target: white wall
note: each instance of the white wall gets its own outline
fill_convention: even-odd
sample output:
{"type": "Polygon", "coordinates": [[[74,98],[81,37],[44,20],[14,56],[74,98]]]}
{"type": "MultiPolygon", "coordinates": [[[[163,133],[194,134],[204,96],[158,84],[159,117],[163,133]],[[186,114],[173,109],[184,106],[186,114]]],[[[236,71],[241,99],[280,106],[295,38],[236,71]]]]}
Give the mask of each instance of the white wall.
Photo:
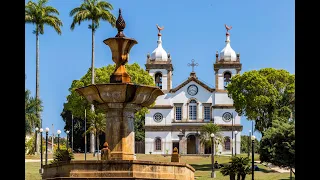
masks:
{"type": "Polygon", "coordinates": [[[146,131],[145,134],[145,154],[149,154],[149,152],[152,152],[152,154],[166,154],[166,151],[167,149],[170,154],[172,151],[172,145],[171,132],[165,132],[161,131],[157,132],[152,132],[146,131]],[[161,138],[162,146],[161,151],[155,151],[155,139],[156,137],[160,137],[161,138]]]}
{"type": "Polygon", "coordinates": [[[235,109],[213,109],[213,115],[215,124],[226,124],[231,125],[232,123],[232,121],[228,122],[223,121],[222,116],[225,112],[229,112],[229,113],[233,114],[234,118],[234,124],[241,124],[241,118],[235,111],[235,109]]]}
{"type": "MultiPolygon", "coordinates": [[[[235,132],[234,134],[234,138],[236,137],[237,147],[235,147],[235,141],[231,141],[230,151],[225,151],[223,150],[223,146],[219,145],[218,150],[215,151],[219,152],[220,150],[221,154],[232,154],[231,151],[233,146],[233,152],[239,154],[240,154],[241,138],[241,132],[238,132],[237,136],[235,136],[235,132]]],[[[227,137],[226,136],[230,137],[231,140],[232,136],[232,131],[222,131],[221,133],[223,137],[227,137]]]]}
{"type": "Polygon", "coordinates": [[[233,104],[233,100],[230,98],[229,98],[227,93],[223,92],[216,92],[215,95],[215,104],[233,104]]]}
{"type": "Polygon", "coordinates": [[[145,115],[145,125],[148,126],[152,125],[153,126],[160,126],[171,125],[172,119],[173,110],[171,109],[149,109],[150,112],[149,113],[145,115]],[[160,122],[155,122],[153,118],[154,114],[160,112],[163,116],[163,120],[160,122]]]}

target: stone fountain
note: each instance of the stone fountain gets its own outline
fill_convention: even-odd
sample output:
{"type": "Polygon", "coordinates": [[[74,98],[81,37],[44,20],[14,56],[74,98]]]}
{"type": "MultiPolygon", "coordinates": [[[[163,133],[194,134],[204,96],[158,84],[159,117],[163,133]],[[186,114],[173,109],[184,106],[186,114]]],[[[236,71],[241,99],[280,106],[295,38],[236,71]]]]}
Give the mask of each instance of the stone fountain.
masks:
{"type": "Polygon", "coordinates": [[[93,84],[75,90],[96,107],[102,109],[106,112],[107,124],[105,134],[110,150],[110,160],[95,160],[63,162],[56,164],[45,165],[42,179],[182,179],[180,180],[194,179],[194,169],[189,165],[184,163],[170,162],[155,162],[134,160],[134,114],[139,110],[152,104],[158,96],[163,95],[163,92],[157,87],[133,84],[129,75],[126,71],[125,64],[128,62],[130,49],[138,42],[134,39],[125,37],[123,31],[126,25],[121,13],[121,9],[119,9],[119,14],[116,25],[118,32],[115,37],[104,40],[104,43],[110,47],[112,54],[112,59],[116,65],[115,71],[110,77],[110,83],[102,84],[93,84]]]}

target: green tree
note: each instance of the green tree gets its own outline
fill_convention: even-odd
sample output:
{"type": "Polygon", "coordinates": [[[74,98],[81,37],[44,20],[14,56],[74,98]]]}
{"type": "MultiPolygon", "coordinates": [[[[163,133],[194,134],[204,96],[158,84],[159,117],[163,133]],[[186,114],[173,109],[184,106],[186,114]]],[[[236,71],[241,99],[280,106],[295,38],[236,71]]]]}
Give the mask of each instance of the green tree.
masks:
{"type": "MultiPolygon", "coordinates": [[[[70,94],[67,97],[67,101],[64,105],[64,109],[61,115],[63,119],[66,123],[65,130],[71,130],[71,114],[73,114],[75,124],[74,125],[74,140],[77,138],[83,138],[79,136],[78,132],[84,132],[84,109],[86,109],[88,113],[90,109],[90,105],[87,100],[78,94],[75,89],[92,84],[90,80],[92,70],[90,68],[85,75],[79,80],[74,80],[71,85],[69,89],[70,94]]],[[[155,86],[154,81],[152,76],[151,76],[143,69],[136,63],[131,64],[127,64],[126,67],[127,71],[131,78],[132,83],[146,85],[155,86]]],[[[147,108],[143,108],[135,114],[135,138],[139,140],[144,139],[144,114],[149,111],[147,108]]],[[[115,65],[108,65],[108,66],[95,69],[96,74],[95,79],[96,83],[109,83],[110,75],[115,71],[115,65]]],[[[105,113],[99,109],[98,109],[94,113],[105,113]]],[[[73,145],[76,145],[76,140],[73,145]]]]}
{"type": "Polygon", "coordinates": [[[220,132],[221,132],[221,130],[219,126],[215,124],[211,123],[208,123],[204,125],[201,127],[200,139],[200,142],[206,146],[211,147],[212,147],[212,140],[211,135],[212,133],[214,134],[215,144],[214,142],[215,148],[215,153],[217,154],[218,143],[219,144],[224,145],[224,139],[220,132]]]}
{"type": "Polygon", "coordinates": [[[264,137],[262,137],[260,144],[260,160],[263,162],[268,162],[281,167],[287,167],[291,169],[295,167],[295,126],[293,122],[288,121],[276,119],[273,123],[272,127],[268,129],[265,133],[264,137]]]}
{"type": "MultiPolygon", "coordinates": [[[[60,35],[61,31],[60,27],[63,25],[61,20],[56,16],[60,14],[59,13],[58,10],[51,6],[47,6],[46,3],[47,5],[48,0],[38,0],[37,4],[36,2],[30,1],[26,4],[25,9],[25,23],[28,24],[34,24],[36,29],[32,32],[36,35],[36,99],[39,100],[39,47],[39,36],[40,34],[44,34],[44,25],[47,25],[53,27],[56,32],[60,35]]],[[[37,115],[40,119],[40,114],[41,110],[37,109],[37,115]]],[[[42,126],[42,119],[40,125],[42,126]]]]}
{"type": "Polygon", "coordinates": [[[229,97],[233,99],[236,112],[240,115],[244,115],[250,120],[255,120],[255,129],[259,131],[263,136],[265,131],[272,126],[272,119],[278,117],[289,118],[292,113],[294,119],[295,111],[295,76],[284,70],[278,70],[271,68],[263,68],[265,69],[249,71],[241,75],[234,75],[231,82],[227,88],[229,97]]]}
{"type": "Polygon", "coordinates": [[[42,109],[41,100],[38,100],[31,96],[30,97],[30,92],[29,90],[25,90],[25,134],[29,134],[32,133],[32,132],[35,127],[39,127],[40,123],[40,119],[37,115],[37,109],[38,111],[42,111],[42,109]]]}
{"type": "MultiPolygon", "coordinates": [[[[248,153],[249,149],[251,146],[248,144],[251,143],[250,137],[246,135],[241,135],[241,153],[248,153]]],[[[251,153],[251,148],[250,151],[251,153]]]]}

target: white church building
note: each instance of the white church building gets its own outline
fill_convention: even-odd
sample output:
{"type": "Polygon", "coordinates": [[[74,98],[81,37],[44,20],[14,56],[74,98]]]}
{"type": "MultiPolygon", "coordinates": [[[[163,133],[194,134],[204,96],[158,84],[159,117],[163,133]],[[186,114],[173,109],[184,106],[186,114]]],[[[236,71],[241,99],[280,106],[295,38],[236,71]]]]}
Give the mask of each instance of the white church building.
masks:
{"type": "Polygon", "coordinates": [[[192,70],[187,80],[176,87],[172,87],[172,78],[173,67],[171,57],[162,47],[161,32],[162,29],[158,27],[159,32],[158,35],[157,48],[153,51],[151,55],[147,55],[146,69],[154,79],[156,84],[165,94],[156,98],[155,106],[149,109],[149,113],[145,115],[145,154],[171,154],[174,147],[178,148],[180,154],[210,154],[212,149],[200,143],[200,139],[201,127],[207,123],[214,123],[221,127],[221,133],[224,138],[224,145],[219,144],[217,149],[215,149],[215,154],[225,154],[240,153],[241,137],[242,126],[240,120],[241,117],[236,113],[233,104],[233,100],[228,97],[226,87],[233,75],[240,73],[242,66],[240,62],[240,55],[233,50],[230,45],[230,35],[228,31],[230,28],[226,26],[227,30],[225,45],[220,54],[216,53],[216,58],[213,62],[213,69],[215,73],[215,88],[209,86],[199,80],[193,70],[193,67],[197,65],[193,62],[188,66],[192,66],[192,70]]]}

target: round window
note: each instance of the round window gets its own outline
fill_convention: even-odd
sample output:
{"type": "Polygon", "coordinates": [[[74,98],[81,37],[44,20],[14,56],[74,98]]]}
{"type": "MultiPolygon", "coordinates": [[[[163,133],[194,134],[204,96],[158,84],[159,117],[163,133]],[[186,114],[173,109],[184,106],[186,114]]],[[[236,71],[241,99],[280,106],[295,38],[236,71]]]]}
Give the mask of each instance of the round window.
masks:
{"type": "Polygon", "coordinates": [[[159,123],[160,122],[163,120],[163,115],[160,113],[155,113],[153,117],[154,121],[159,123]]]}
{"type": "Polygon", "coordinates": [[[232,114],[228,112],[227,112],[223,114],[222,117],[223,121],[228,122],[230,122],[232,119],[232,114]]]}

